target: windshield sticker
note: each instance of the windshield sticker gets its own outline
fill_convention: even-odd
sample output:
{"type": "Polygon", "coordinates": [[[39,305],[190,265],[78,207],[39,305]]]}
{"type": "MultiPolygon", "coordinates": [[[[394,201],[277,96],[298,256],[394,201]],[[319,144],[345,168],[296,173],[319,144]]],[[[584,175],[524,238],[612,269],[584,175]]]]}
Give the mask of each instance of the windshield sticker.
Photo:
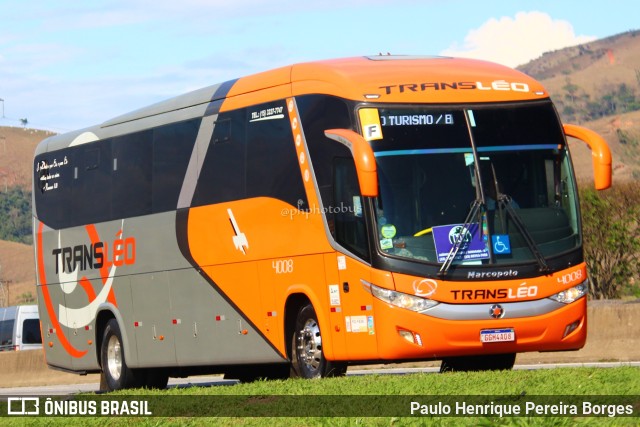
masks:
{"type": "Polygon", "coordinates": [[[380,116],[382,126],[424,126],[447,125],[454,125],[454,117],[452,113],[441,114],[417,114],[395,115],[380,116]]]}
{"type": "Polygon", "coordinates": [[[504,255],[511,254],[510,240],[508,235],[491,235],[492,241],[493,250],[496,255],[504,255]]]}
{"type": "Polygon", "coordinates": [[[359,110],[359,115],[361,123],[362,129],[362,134],[366,141],[378,140],[383,139],[382,129],[380,123],[380,117],[377,109],[373,108],[363,108],[359,110]]]}
{"type": "Polygon", "coordinates": [[[474,115],[473,110],[469,110],[467,111],[468,115],[469,121],[471,127],[476,127],[476,124],[474,115]]]}
{"type": "Polygon", "coordinates": [[[381,227],[381,233],[383,237],[391,239],[392,238],[396,235],[397,231],[395,226],[391,224],[387,224],[381,227]]]}
{"type": "Polygon", "coordinates": [[[380,239],[380,245],[382,250],[386,250],[394,248],[393,247],[393,242],[391,238],[380,239]]]}
{"type": "Polygon", "coordinates": [[[465,166],[469,166],[474,164],[475,160],[473,154],[474,153],[464,153],[465,165],[465,166]]]}
{"type": "Polygon", "coordinates": [[[489,259],[489,252],[486,244],[482,239],[480,227],[478,223],[471,223],[465,228],[464,224],[437,226],[434,227],[432,232],[436,249],[438,262],[445,262],[453,248],[460,235],[462,235],[462,242],[453,261],[464,261],[485,259],[489,259]]]}
{"type": "Polygon", "coordinates": [[[362,217],[363,212],[362,209],[362,204],[360,196],[353,196],[352,201],[353,199],[353,210],[354,216],[358,217],[362,217]]]}

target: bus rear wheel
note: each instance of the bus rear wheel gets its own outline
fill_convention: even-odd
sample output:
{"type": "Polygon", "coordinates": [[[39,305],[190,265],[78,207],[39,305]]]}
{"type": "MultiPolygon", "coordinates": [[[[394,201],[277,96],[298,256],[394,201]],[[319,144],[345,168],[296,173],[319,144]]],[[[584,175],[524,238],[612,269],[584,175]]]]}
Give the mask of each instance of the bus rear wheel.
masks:
{"type": "Polygon", "coordinates": [[[336,376],[343,376],[346,372],[347,364],[343,362],[333,362],[326,359],[322,347],[322,335],[315,311],[311,304],[307,304],[300,309],[296,318],[296,323],[291,345],[292,365],[292,369],[294,376],[311,379],[316,378],[336,376]]]}
{"type": "Polygon", "coordinates": [[[511,370],[515,364],[516,353],[509,353],[507,354],[500,354],[476,356],[468,356],[452,357],[443,359],[440,368],[440,372],[451,372],[486,371],[511,370]]]}
{"type": "Polygon", "coordinates": [[[101,358],[102,375],[101,384],[106,391],[113,391],[122,389],[140,387],[142,383],[140,376],[141,373],[129,368],[126,363],[123,342],[121,332],[118,323],[115,319],[110,319],[107,324],[104,330],[100,354],[101,358]]]}

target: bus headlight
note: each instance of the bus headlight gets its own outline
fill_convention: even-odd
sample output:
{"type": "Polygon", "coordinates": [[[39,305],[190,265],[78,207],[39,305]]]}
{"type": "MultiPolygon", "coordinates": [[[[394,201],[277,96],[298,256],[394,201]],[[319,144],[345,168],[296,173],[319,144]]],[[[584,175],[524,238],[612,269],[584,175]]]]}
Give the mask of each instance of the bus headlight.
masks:
{"type": "Polygon", "coordinates": [[[588,280],[586,280],[580,284],[548,297],[558,302],[569,304],[586,295],[588,291],[588,280]]]}
{"type": "Polygon", "coordinates": [[[436,301],[383,288],[377,286],[362,280],[364,287],[375,297],[385,302],[401,308],[417,312],[421,312],[431,308],[439,303],[436,301]]]}

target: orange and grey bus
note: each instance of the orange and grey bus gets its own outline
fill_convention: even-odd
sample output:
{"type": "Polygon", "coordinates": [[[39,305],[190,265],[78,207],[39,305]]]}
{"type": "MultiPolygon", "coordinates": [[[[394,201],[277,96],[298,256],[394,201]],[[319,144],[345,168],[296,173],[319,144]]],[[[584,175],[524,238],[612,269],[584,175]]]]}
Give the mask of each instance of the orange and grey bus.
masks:
{"type": "Polygon", "coordinates": [[[533,79],[512,69],[481,61],[440,57],[372,56],[297,64],[207,87],[112,119],[96,126],[43,140],[35,150],[33,218],[38,299],[47,365],[76,373],[102,372],[103,388],[166,387],[168,377],[217,372],[243,380],[297,376],[310,378],[344,374],[349,364],[442,360],[442,370],[510,369],[518,352],[574,350],[585,345],[587,280],[576,185],[566,136],[582,139],[592,150],[596,189],[611,186],[611,155],[602,137],[580,126],[562,125],[546,90],[533,79]]]}

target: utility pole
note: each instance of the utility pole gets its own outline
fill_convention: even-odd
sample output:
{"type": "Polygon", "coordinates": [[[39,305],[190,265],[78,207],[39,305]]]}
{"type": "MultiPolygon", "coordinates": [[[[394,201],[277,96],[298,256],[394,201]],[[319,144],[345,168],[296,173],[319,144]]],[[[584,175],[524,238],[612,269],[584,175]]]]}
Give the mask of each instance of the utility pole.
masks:
{"type": "Polygon", "coordinates": [[[4,103],[4,99],[0,98],[0,102],[2,103],[2,118],[5,118],[4,103]]]}
{"type": "MultiPolygon", "coordinates": [[[[3,283],[0,278],[0,307],[7,307],[8,305],[8,291],[5,287],[3,283]]],[[[1,272],[1,268],[0,266],[0,270],[1,272]]]]}

